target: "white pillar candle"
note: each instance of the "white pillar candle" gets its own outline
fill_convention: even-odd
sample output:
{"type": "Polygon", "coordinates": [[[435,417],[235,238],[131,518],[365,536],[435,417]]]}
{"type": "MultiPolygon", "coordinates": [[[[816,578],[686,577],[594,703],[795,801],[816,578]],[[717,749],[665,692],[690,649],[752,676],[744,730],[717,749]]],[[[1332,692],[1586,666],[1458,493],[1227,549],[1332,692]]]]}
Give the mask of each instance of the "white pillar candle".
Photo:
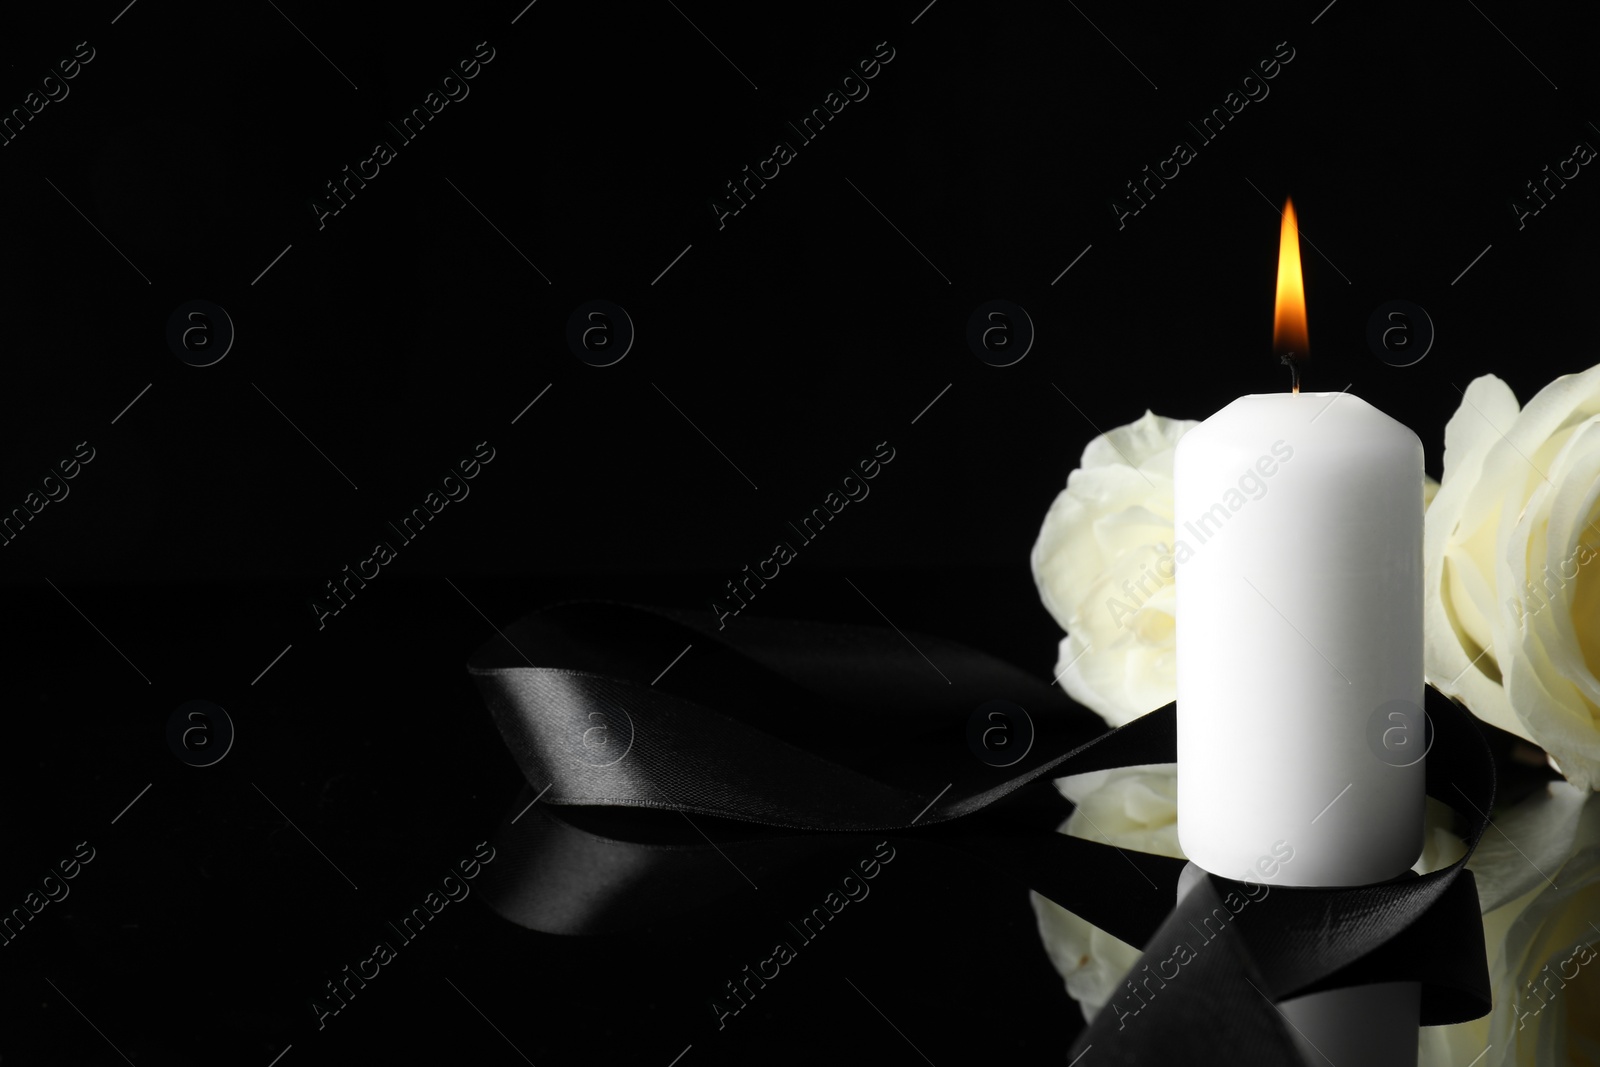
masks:
{"type": "Polygon", "coordinates": [[[1422,608],[1423,449],[1414,432],[1348,393],[1287,393],[1242,396],[1182,437],[1174,463],[1179,839],[1186,857],[1213,874],[1285,885],[1370,885],[1409,870],[1422,850],[1424,795],[1422,608]]]}

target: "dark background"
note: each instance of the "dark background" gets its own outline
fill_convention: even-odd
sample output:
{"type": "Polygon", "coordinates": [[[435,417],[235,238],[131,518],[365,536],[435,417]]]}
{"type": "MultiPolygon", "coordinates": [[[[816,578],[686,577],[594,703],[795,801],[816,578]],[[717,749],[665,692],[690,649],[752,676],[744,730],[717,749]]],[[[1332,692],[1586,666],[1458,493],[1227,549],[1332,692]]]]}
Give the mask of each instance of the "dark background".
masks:
{"type": "Polygon", "coordinates": [[[1033,591],[1026,558],[1043,514],[1089,438],[1145,411],[1201,419],[1237,395],[1287,387],[1269,349],[1278,208],[1292,194],[1300,213],[1313,357],[1306,387],[1358,393],[1417,430],[1437,478],[1445,423],[1472,377],[1495,372],[1525,400],[1552,378],[1596,362],[1590,299],[1600,182],[1585,169],[1520,230],[1509,201],[1582,139],[1598,145],[1590,23],[1577,5],[1313,3],[1184,9],[1107,5],[782,5],[508,3],[346,8],[115,1],[8,20],[0,39],[0,106],[9,111],[84,39],[96,56],[0,153],[0,307],[7,319],[0,408],[0,509],[11,509],[81,440],[96,459],[0,553],[8,615],[0,907],[8,910],[83,839],[98,856],[0,957],[0,1062],[263,1064],[444,1056],[484,1063],[647,1062],[823,1062],[1060,1062],[1082,1019],[1040,949],[1024,891],[951,857],[905,850],[863,903],[720,1034],[705,1003],[723,980],[768,951],[770,900],[816,898],[833,872],[730,898],[724,911],[625,937],[564,939],[513,928],[474,901],[450,910],[321,1032],[307,1001],[491,830],[523,782],[463,670],[495,625],[564,597],[596,596],[701,607],[880,440],[897,450],[870,494],[764,592],[752,612],[878,623],[849,577],[898,625],[964,640],[1049,678],[1060,634],[1033,591]],[[497,450],[470,490],[321,630],[309,602],[480,440],[497,450]],[[239,733],[225,762],[191,769],[166,747],[167,715],[195,697],[225,706],[239,733]],[[1021,363],[995,368],[967,348],[967,316],[994,297],[1026,307],[1038,337],[1021,363]],[[225,306],[238,334],[224,361],[197,369],[167,347],[167,316],[190,298],[225,306]],[[588,366],[566,344],[568,314],[596,297],[625,306],[638,338],[619,364],[588,366]],[[1421,363],[1391,367],[1366,344],[1369,315],[1395,298],[1425,307],[1438,336],[1421,363]],[[385,128],[485,39],[495,57],[410,145],[385,128]],[[895,56],[811,145],[786,128],[883,40],[895,56]],[[1210,145],[1188,129],[1284,40],[1295,57],[1210,145]],[[720,229],[707,201],[780,138],[798,157],[720,229]],[[1109,201],[1181,139],[1198,157],[1120,229],[1109,201]],[[384,138],[397,157],[319,231],[309,202],[384,138]]]}

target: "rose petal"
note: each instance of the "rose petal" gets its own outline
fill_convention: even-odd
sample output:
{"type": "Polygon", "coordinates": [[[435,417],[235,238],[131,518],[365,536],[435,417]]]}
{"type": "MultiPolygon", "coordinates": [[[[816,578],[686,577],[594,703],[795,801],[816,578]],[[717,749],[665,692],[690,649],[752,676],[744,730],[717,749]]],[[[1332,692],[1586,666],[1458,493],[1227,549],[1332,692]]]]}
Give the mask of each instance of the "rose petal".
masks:
{"type": "Polygon", "coordinates": [[[1515,398],[1504,382],[1491,375],[1475,379],[1463,394],[1463,402],[1447,424],[1443,479],[1426,513],[1424,539],[1424,657],[1426,679],[1444,694],[1458,698],[1483,720],[1531,740],[1528,730],[1514,712],[1500,680],[1500,656],[1489,637],[1488,617],[1480,607],[1487,581],[1494,577],[1475,561],[1491,556],[1474,539],[1483,523],[1463,529],[1463,516],[1478,489],[1486,458],[1502,437],[1497,426],[1511,424],[1519,413],[1515,398]]]}
{"type": "Polygon", "coordinates": [[[1519,414],[1520,407],[1513,392],[1505,382],[1494,375],[1484,375],[1471,382],[1463,394],[1463,401],[1447,424],[1445,432],[1445,452],[1441,487],[1461,478],[1475,483],[1481,461],[1489,446],[1501,436],[1495,426],[1509,426],[1519,414]]]}
{"type": "Polygon", "coordinates": [[[1053,966],[1063,978],[1068,994],[1077,1001],[1086,1022],[1090,1021],[1109,1000],[1142,954],[1140,950],[1118,939],[1036,893],[1029,892],[1041,941],[1053,966]]]}
{"type": "MultiPolygon", "coordinates": [[[[1139,467],[1156,455],[1170,452],[1179,438],[1199,422],[1164,417],[1147,410],[1143,416],[1131,423],[1117,427],[1091,440],[1083,452],[1081,466],[1086,469],[1117,464],[1139,467]]],[[[1166,470],[1170,471],[1170,459],[1166,470]]]]}
{"type": "Polygon", "coordinates": [[[1411,869],[1419,874],[1426,874],[1444,868],[1457,861],[1465,853],[1466,845],[1451,829],[1455,821],[1454,809],[1433,797],[1426,799],[1424,844],[1423,851],[1411,869]]]}
{"type": "Polygon", "coordinates": [[[1056,670],[1062,687],[1072,699],[1100,715],[1109,726],[1119,726],[1175,700],[1175,685],[1170,652],[1154,652],[1140,649],[1131,633],[1090,650],[1075,632],[1062,640],[1056,670]],[[1163,677],[1156,677],[1153,672],[1158,670],[1166,672],[1163,677]]]}
{"type": "Polygon", "coordinates": [[[1580,572],[1579,541],[1596,542],[1592,517],[1600,484],[1600,420],[1591,416],[1561,435],[1564,443],[1553,455],[1537,454],[1549,472],[1549,480],[1532,495],[1521,519],[1506,536],[1506,549],[1500,561],[1501,581],[1508,591],[1507,603],[1499,613],[1498,642],[1512,649],[1504,684],[1514,711],[1534,737],[1557,758],[1571,782],[1586,787],[1600,783],[1600,734],[1595,717],[1600,708],[1600,685],[1584,651],[1600,619],[1575,617],[1574,611],[1580,604],[1594,613],[1594,599],[1579,592],[1593,587],[1594,575],[1580,572]]]}
{"type": "Polygon", "coordinates": [[[1481,911],[1488,914],[1529,891],[1549,886],[1545,875],[1555,875],[1571,852],[1589,793],[1566,782],[1551,782],[1541,791],[1495,819],[1495,827],[1481,841],[1468,864],[1475,874],[1481,911]]]}
{"type": "MultiPolygon", "coordinates": [[[[1057,829],[1061,832],[1127,849],[1183,858],[1176,839],[1176,765],[1155,764],[1099,770],[1055,779],[1054,786],[1077,806],[1072,815],[1057,829]]],[[[1069,995],[1078,1002],[1087,1022],[1108,1002],[1142,952],[1035,893],[1030,893],[1041,940],[1054,967],[1062,975],[1069,995]]]]}

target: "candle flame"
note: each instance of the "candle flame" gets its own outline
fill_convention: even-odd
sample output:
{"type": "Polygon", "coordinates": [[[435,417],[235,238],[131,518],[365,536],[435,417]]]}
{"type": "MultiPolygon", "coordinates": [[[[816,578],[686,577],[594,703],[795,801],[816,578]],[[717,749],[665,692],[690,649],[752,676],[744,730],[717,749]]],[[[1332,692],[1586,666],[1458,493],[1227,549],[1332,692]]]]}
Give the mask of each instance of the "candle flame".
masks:
{"type": "MultiPolygon", "coordinates": [[[[1307,316],[1300,255],[1298,226],[1292,199],[1287,198],[1282,218],[1274,316],[1273,346],[1276,354],[1303,361],[1309,354],[1307,316]]],[[[1298,394],[1298,374],[1293,389],[1298,394]]]]}

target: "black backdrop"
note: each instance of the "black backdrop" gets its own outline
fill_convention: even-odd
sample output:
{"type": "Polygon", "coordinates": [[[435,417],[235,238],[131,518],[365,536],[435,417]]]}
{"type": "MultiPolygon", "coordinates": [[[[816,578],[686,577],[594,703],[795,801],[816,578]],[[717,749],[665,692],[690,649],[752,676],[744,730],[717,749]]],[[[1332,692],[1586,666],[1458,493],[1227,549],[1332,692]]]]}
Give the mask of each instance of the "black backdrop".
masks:
{"type": "Polygon", "coordinates": [[[22,506],[48,469],[86,440],[95,458],[2,549],[9,620],[0,908],[18,906],[44,873],[86,839],[97,858],[0,953],[4,1062],[269,1064],[443,1054],[479,1062],[682,1061],[1056,1062],[1082,1023],[1038,945],[1025,893],[978,868],[908,849],[840,928],[719,1033],[706,1002],[724,980],[768,952],[767,915],[824,891],[825,869],[630,937],[566,940],[514,929],[471,900],[442,919],[321,1031],[307,1003],[487,834],[522,783],[462,669],[469,651],[520,613],[567,596],[600,596],[702,607],[881,440],[897,451],[871,492],[751,604],[758,613],[881,622],[847,577],[898,625],[963,639],[1048,677],[1059,632],[1037,601],[1025,560],[1043,513],[1093,433],[1154,411],[1200,419],[1238,394],[1286,387],[1269,349],[1279,204],[1293,194],[1303,228],[1315,390],[1349,387],[1418,430],[1438,476],[1444,424],[1473,376],[1497,372],[1525,399],[1553,377],[1596,362],[1589,295],[1600,192],[1585,167],[1521,225],[1511,202],[1583,141],[1599,145],[1589,25],[1578,10],[1493,3],[1238,5],[1226,9],[960,3],[596,6],[562,0],[327,11],[292,3],[110,2],[8,20],[0,39],[7,141],[0,151],[5,338],[0,507],[22,506]],[[495,451],[470,488],[321,628],[310,603],[482,440],[495,451]],[[197,770],[176,760],[164,735],[171,710],[197,697],[226,707],[239,733],[225,761],[197,770]],[[991,298],[1024,306],[1037,337],[1020,363],[992,367],[967,346],[968,316],[991,298]],[[596,298],[625,307],[637,335],[620,363],[593,367],[568,346],[568,316],[596,298]],[[220,363],[188,366],[167,343],[168,317],[197,298],[225,308],[237,335],[220,363]],[[1397,298],[1424,308],[1437,335],[1420,363],[1392,367],[1367,345],[1369,316],[1397,298]],[[391,130],[460,60],[493,55],[409,144],[391,130]],[[809,144],[789,129],[863,59],[892,54],[809,144]],[[1293,55],[1210,143],[1190,128],[1273,55],[1293,55]],[[721,225],[711,202],[782,139],[796,155],[721,225]],[[311,204],[381,139],[395,155],[321,224],[311,204]],[[1135,216],[1111,205],[1181,140],[1197,151],[1135,216]]]}

